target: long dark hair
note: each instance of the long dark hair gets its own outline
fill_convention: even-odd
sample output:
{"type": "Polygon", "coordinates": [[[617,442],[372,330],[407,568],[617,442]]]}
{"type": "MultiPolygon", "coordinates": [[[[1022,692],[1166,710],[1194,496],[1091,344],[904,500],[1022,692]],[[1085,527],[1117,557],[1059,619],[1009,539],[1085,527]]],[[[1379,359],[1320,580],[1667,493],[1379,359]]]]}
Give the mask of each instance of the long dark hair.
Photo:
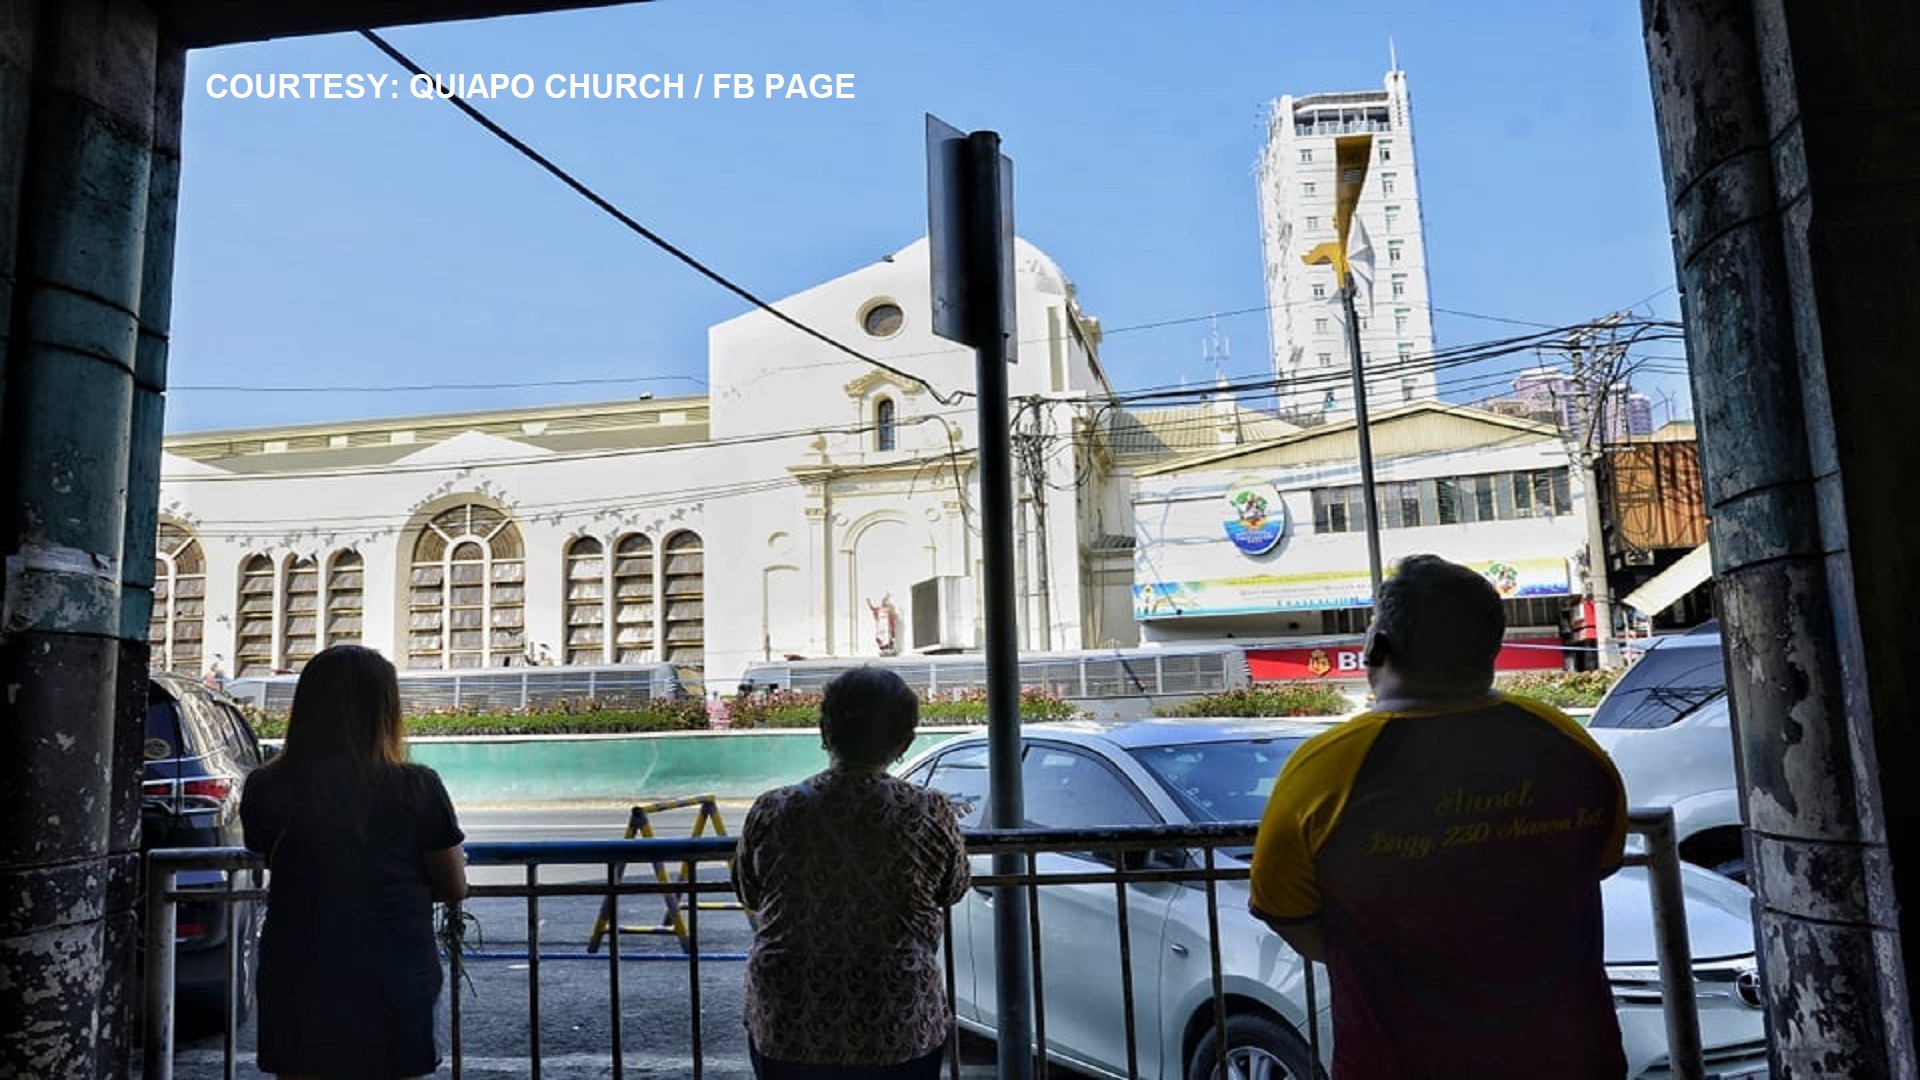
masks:
{"type": "Polygon", "coordinates": [[[335,645],[324,650],[308,661],[296,685],[284,747],[274,764],[295,771],[345,768],[365,780],[406,760],[397,676],[394,665],[377,651],[358,645],[335,645]]]}

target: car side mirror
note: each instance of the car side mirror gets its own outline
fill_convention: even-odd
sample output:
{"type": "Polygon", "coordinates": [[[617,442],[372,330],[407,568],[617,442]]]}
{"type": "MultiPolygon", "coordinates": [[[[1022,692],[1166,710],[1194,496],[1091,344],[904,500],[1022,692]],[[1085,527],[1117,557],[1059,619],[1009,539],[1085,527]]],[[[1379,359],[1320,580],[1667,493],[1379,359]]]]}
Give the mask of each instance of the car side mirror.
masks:
{"type": "Polygon", "coordinates": [[[262,765],[273,760],[281,750],[283,743],[278,740],[261,740],[259,744],[262,765]]]}

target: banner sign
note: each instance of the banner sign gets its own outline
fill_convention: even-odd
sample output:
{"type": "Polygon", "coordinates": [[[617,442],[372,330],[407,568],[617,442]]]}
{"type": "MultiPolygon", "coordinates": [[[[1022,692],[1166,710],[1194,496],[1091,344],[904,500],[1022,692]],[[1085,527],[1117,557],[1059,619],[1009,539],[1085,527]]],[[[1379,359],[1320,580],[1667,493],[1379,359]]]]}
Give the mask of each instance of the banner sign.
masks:
{"type": "MultiPolygon", "coordinates": [[[[1294,574],[1262,574],[1199,580],[1137,583],[1133,586],[1134,614],[1137,619],[1256,614],[1273,612],[1366,607],[1371,605],[1371,576],[1363,569],[1294,574]]],[[[1572,593],[1565,559],[1467,561],[1491,580],[1503,598],[1566,596],[1572,593]]]]}
{"type": "MultiPolygon", "coordinates": [[[[1254,681],[1319,679],[1348,680],[1365,678],[1365,669],[1361,659],[1363,643],[1357,639],[1350,644],[1292,648],[1248,647],[1247,652],[1250,673],[1254,681]]],[[[1509,639],[1496,657],[1496,671],[1559,670],[1563,668],[1563,650],[1558,639],[1551,637],[1509,639]]]]}

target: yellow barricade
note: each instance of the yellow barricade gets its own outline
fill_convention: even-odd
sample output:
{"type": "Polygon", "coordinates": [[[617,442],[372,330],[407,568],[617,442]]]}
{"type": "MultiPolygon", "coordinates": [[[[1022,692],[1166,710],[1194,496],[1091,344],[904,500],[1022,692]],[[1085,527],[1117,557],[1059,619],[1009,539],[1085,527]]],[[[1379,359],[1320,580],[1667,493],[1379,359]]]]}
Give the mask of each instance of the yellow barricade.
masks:
{"type": "MultiPolygon", "coordinates": [[[[699,807],[690,836],[695,839],[705,835],[710,824],[715,836],[728,835],[714,795],[707,794],[647,802],[632,807],[624,839],[655,838],[651,816],[665,811],[699,807]]],[[[683,910],[695,894],[689,893],[663,892],[664,912],[660,923],[651,925],[619,925],[621,934],[674,934],[679,938],[684,952],[689,949],[689,933],[683,910]]],[[[604,900],[593,926],[588,945],[588,953],[597,952],[612,925],[613,897],[604,900]]],[[[696,865],[689,861],[679,862],[677,876],[664,861],[654,860],[652,864],[655,880],[663,884],[693,881],[696,865]]],[[[700,910],[747,910],[736,900],[694,900],[700,910]]],[[[627,864],[614,865],[614,874],[618,880],[626,880],[627,864]]],[[[748,911],[749,923],[754,921],[754,914],[748,911]]],[[[731,872],[733,862],[730,858],[726,865],[731,872]]]]}

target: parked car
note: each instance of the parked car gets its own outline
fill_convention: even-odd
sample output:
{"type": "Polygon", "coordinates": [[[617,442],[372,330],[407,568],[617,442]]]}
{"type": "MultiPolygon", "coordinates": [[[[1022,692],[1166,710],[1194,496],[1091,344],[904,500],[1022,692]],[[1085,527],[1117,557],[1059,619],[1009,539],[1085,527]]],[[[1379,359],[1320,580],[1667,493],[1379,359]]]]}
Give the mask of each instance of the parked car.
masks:
{"type": "MultiPolygon", "coordinates": [[[[150,675],[142,785],[142,849],[241,846],[240,798],[247,775],[264,761],[262,749],[241,709],[229,697],[192,679],[165,673],[150,675]]],[[[184,1012],[206,1017],[223,1016],[226,999],[226,942],[235,935],[240,952],[242,993],[236,1004],[241,1019],[251,1012],[254,965],[264,905],[243,901],[231,905],[213,900],[181,902],[177,909],[176,995],[184,1012]]],[[[225,885],[222,871],[181,871],[177,882],[183,887],[212,889],[225,885]]]]}
{"type": "Polygon", "coordinates": [[[1596,707],[1588,726],[1593,736],[1610,754],[1624,778],[1632,805],[1672,806],[1682,859],[1743,881],[1747,873],[1722,641],[1715,622],[1689,632],[1656,639],[1627,670],[1596,707]]]}
{"type": "MultiPolygon", "coordinates": [[[[1025,814],[1031,826],[1064,828],[1257,820],[1282,762],[1301,742],[1327,727],[1327,722],[1234,719],[1028,725],[1022,730],[1025,814]]],[[[1206,894],[1198,884],[1138,883],[1126,888],[1134,1003],[1141,1076],[1201,1080],[1214,1076],[1215,1046],[1206,894]]],[[[1110,884],[1047,885],[1038,890],[1047,1049],[1051,1058],[1098,1075],[1125,1076],[1127,1069],[1115,888],[1110,884]]],[[[1279,936],[1247,913],[1247,885],[1223,882],[1217,889],[1222,983],[1229,1002],[1228,1055],[1234,1076],[1323,1077],[1332,1051],[1324,974],[1319,997],[1323,1060],[1317,1070],[1309,1060],[1304,962],[1279,936]]],[[[1757,964],[1748,890],[1695,867],[1682,867],[1707,1071],[1726,1080],[1767,1075],[1766,1044],[1757,991],[1757,964]]],[[[1604,882],[1607,958],[1632,1078],[1666,1077],[1670,1070],[1646,872],[1628,867],[1604,882]]],[[[954,909],[955,1010],[962,1027],[992,1036],[996,1015],[994,925],[991,895],[976,887],[954,909]]],[[[987,735],[966,734],[928,750],[902,769],[903,777],[948,793],[966,813],[963,827],[978,827],[987,801],[987,735]]],[[[1048,854],[1037,860],[1041,873],[1104,870],[1092,855],[1048,854]]],[[[1215,856],[1229,866],[1251,856],[1244,848],[1215,856]]],[[[1173,864],[1192,859],[1191,853],[1173,852],[1173,864]]]]}

